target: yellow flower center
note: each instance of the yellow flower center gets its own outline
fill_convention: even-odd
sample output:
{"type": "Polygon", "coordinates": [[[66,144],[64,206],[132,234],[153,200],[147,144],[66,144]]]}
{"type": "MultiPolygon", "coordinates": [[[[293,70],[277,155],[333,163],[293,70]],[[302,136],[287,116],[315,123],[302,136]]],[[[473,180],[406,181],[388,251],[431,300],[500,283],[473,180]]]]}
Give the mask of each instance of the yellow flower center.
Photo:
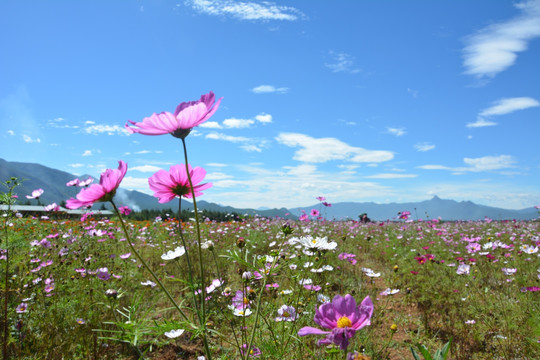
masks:
{"type": "Polygon", "coordinates": [[[348,317],[344,316],[340,318],[339,318],[337,322],[337,327],[339,328],[350,327],[352,326],[352,322],[351,321],[348,317]]]}
{"type": "Polygon", "coordinates": [[[315,240],[310,241],[314,244],[316,244],[317,241],[315,240]]]}
{"type": "Polygon", "coordinates": [[[286,311],[283,312],[283,317],[290,317],[291,315],[286,311]]]}

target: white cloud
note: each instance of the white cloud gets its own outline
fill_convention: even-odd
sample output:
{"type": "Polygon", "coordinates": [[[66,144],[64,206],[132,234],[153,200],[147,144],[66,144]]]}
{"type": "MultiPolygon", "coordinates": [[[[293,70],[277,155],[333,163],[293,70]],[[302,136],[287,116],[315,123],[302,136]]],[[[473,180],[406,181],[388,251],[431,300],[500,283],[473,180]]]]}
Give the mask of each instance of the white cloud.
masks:
{"type": "Polygon", "coordinates": [[[85,128],[84,131],[89,134],[96,135],[100,134],[105,133],[108,135],[129,135],[129,132],[123,127],[116,125],[92,125],[85,128]]]}
{"type": "Polygon", "coordinates": [[[247,144],[240,146],[243,149],[248,152],[261,152],[262,150],[259,146],[252,144],[247,144]]]}
{"type": "Polygon", "coordinates": [[[206,135],[205,138],[210,139],[218,140],[222,140],[235,143],[244,142],[249,142],[250,140],[251,139],[245,137],[239,136],[234,136],[226,135],[222,133],[213,132],[206,135]]]}
{"type": "Polygon", "coordinates": [[[404,128],[397,128],[387,127],[387,132],[391,134],[400,137],[398,136],[403,136],[406,132],[404,128]]]}
{"type": "Polygon", "coordinates": [[[521,10],[521,14],[509,20],[490,25],[470,36],[466,40],[466,45],[463,50],[464,54],[464,59],[463,64],[466,70],[465,73],[475,76],[479,78],[486,77],[493,77],[511,66],[515,63],[518,53],[527,50],[528,42],[535,38],[540,36],[540,0],[530,0],[514,5],[521,10]]]}
{"type": "Polygon", "coordinates": [[[336,53],[330,50],[330,56],[332,57],[332,61],[329,63],[325,63],[325,66],[334,72],[339,72],[356,73],[360,72],[360,68],[359,70],[354,63],[355,57],[351,55],[342,52],[336,53]]]}
{"type": "Polygon", "coordinates": [[[230,175],[226,174],[222,172],[209,172],[205,177],[204,181],[213,181],[220,180],[231,179],[234,178],[230,175]]]}
{"type": "Polygon", "coordinates": [[[386,173],[380,173],[382,174],[378,174],[367,176],[364,177],[366,178],[379,179],[393,179],[410,178],[414,178],[418,176],[417,174],[406,174],[386,173]]]}
{"type": "Polygon", "coordinates": [[[476,158],[464,158],[463,161],[468,166],[464,167],[450,167],[442,165],[424,165],[417,167],[426,170],[447,170],[452,171],[456,173],[473,172],[478,172],[491,171],[505,169],[514,167],[516,161],[512,156],[508,155],[501,155],[499,156],[488,156],[476,158]]]}
{"type": "Polygon", "coordinates": [[[199,127],[205,128],[220,129],[223,127],[217,122],[213,121],[206,121],[199,125],[199,127]]]}
{"type": "Polygon", "coordinates": [[[304,162],[315,163],[320,163],[335,160],[342,160],[354,162],[381,162],[390,160],[394,157],[393,153],[389,151],[369,150],[358,147],[351,146],[335,138],[320,138],[316,139],[306,135],[297,133],[280,133],[276,139],[279,143],[291,147],[301,147],[295,153],[293,159],[304,162]]]}
{"type": "Polygon", "coordinates": [[[498,116],[508,114],[517,111],[540,106],[540,102],[532,98],[528,97],[518,97],[514,98],[504,98],[494,102],[492,106],[481,111],[478,116],[477,121],[473,123],[469,123],[465,126],[470,128],[492,126],[497,125],[495,122],[485,119],[487,117],[498,116]]]}
{"type": "Polygon", "coordinates": [[[34,139],[29,136],[25,134],[21,137],[23,137],[24,142],[29,143],[39,143],[41,142],[40,138],[34,138],[34,139]]]}
{"type": "Polygon", "coordinates": [[[252,92],[257,94],[266,93],[277,93],[282,94],[287,93],[289,89],[286,87],[277,87],[277,88],[272,85],[261,85],[256,87],[251,90],[252,92]]]}
{"type": "Polygon", "coordinates": [[[92,151],[90,150],[85,150],[83,154],[82,155],[83,157],[90,156],[92,155],[92,151]]]}
{"type": "Polygon", "coordinates": [[[418,151],[422,152],[426,152],[434,149],[435,147],[435,145],[428,143],[419,143],[414,145],[414,148],[418,151]]]}
{"type": "Polygon", "coordinates": [[[272,121],[272,115],[264,113],[262,113],[256,116],[255,117],[256,120],[262,123],[271,123],[272,121]]]}
{"type": "Polygon", "coordinates": [[[185,3],[197,11],[210,15],[225,16],[231,16],[243,20],[280,20],[293,21],[306,17],[303,13],[292,7],[276,5],[275,3],[266,1],[261,3],[257,3],[249,1],[215,0],[189,0],[185,3]]]}
{"type": "Polygon", "coordinates": [[[84,167],[85,165],[80,163],[77,163],[73,164],[69,164],[69,166],[73,168],[77,168],[84,167]]]}
{"type": "Polygon", "coordinates": [[[130,171],[149,172],[156,172],[160,170],[161,170],[161,168],[156,166],[150,165],[144,165],[142,166],[137,166],[129,168],[130,171]]]}
{"type": "Polygon", "coordinates": [[[7,132],[10,136],[14,136],[15,134],[16,133],[12,130],[7,130],[7,132]]]}
{"type": "Polygon", "coordinates": [[[229,118],[230,119],[225,119],[222,124],[227,128],[245,128],[250,127],[253,123],[254,125],[254,120],[249,119],[245,119],[229,118]]]}
{"type": "Polygon", "coordinates": [[[481,127],[494,126],[498,124],[495,122],[486,120],[482,118],[478,118],[476,122],[472,123],[468,123],[467,122],[466,127],[473,128],[481,127]]]}
{"type": "Polygon", "coordinates": [[[483,117],[499,115],[502,115],[529,108],[534,107],[540,106],[540,102],[532,98],[528,97],[518,97],[516,98],[506,98],[499,100],[492,106],[482,111],[479,116],[483,117]]]}
{"type": "Polygon", "coordinates": [[[227,164],[219,163],[208,163],[205,165],[212,167],[225,167],[229,166],[227,164]]]}
{"type": "Polygon", "coordinates": [[[77,125],[70,125],[65,123],[65,119],[60,117],[50,120],[47,121],[47,125],[50,127],[57,128],[73,128],[75,129],[80,127],[77,125]]]}
{"type": "Polygon", "coordinates": [[[149,188],[148,183],[148,178],[146,177],[140,178],[129,176],[125,176],[122,181],[121,187],[130,190],[134,190],[149,194],[153,194],[149,188]]]}

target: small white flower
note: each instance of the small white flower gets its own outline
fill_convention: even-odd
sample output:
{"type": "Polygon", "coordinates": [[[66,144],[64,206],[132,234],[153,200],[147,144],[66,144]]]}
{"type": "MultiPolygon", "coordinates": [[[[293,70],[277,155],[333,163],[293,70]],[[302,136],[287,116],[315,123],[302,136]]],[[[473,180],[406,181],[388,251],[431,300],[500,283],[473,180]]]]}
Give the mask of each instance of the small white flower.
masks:
{"type": "Polygon", "coordinates": [[[514,275],[517,271],[517,269],[515,268],[503,268],[500,270],[502,270],[504,274],[510,276],[510,275],[514,275]]]}
{"type": "Polygon", "coordinates": [[[456,272],[458,275],[464,275],[462,274],[468,275],[470,271],[470,265],[466,264],[460,264],[457,269],[456,272]]]}
{"type": "Polygon", "coordinates": [[[148,280],[144,282],[141,282],[141,285],[145,286],[149,286],[153,288],[153,287],[157,286],[155,285],[157,284],[149,280],[148,280]]]}
{"type": "Polygon", "coordinates": [[[172,338],[176,338],[183,334],[185,330],[183,329],[175,329],[177,330],[172,330],[168,332],[165,332],[164,335],[172,339],[172,338]]]}
{"type": "Polygon", "coordinates": [[[171,250],[161,256],[162,259],[165,260],[171,260],[179,257],[185,254],[185,248],[182,246],[180,246],[175,249],[176,250],[171,250]]]}

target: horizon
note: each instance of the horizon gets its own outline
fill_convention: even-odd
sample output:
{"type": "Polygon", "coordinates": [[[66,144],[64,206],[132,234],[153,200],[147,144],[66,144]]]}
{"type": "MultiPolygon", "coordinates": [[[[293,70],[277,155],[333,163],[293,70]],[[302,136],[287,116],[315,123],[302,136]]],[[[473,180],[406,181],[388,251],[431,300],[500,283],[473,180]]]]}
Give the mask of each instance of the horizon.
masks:
{"type": "Polygon", "coordinates": [[[147,180],[153,173],[184,161],[180,140],[168,135],[148,136],[127,133],[123,125],[129,120],[138,122],[156,112],[173,111],[179,103],[195,100],[212,90],[223,101],[215,114],[186,138],[190,165],[207,169],[205,181],[214,183],[198,200],[240,208],[293,208],[313,206],[322,195],[331,203],[345,202],[386,204],[428,201],[434,197],[511,210],[527,209],[540,204],[540,157],[536,148],[540,116],[540,0],[514,2],[392,1],[381,3],[352,1],[324,2],[201,0],[124,2],[100,4],[86,1],[45,3],[37,1],[0,3],[0,46],[6,55],[0,61],[0,157],[7,161],[36,163],[79,176],[87,174],[98,179],[106,168],[117,168],[119,159],[128,163],[128,171],[120,187],[152,195],[147,180]]]}

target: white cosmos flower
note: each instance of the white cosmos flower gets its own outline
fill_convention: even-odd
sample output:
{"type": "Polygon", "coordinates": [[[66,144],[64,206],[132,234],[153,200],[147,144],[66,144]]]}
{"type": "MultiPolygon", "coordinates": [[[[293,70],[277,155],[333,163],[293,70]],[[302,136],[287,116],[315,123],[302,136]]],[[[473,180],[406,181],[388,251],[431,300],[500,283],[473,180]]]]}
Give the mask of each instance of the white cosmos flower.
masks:
{"type": "Polygon", "coordinates": [[[183,334],[185,330],[183,329],[175,329],[177,330],[172,330],[168,332],[166,332],[163,334],[169,338],[176,338],[183,334]]]}
{"type": "Polygon", "coordinates": [[[470,265],[466,264],[460,264],[457,269],[456,272],[458,275],[464,275],[462,274],[468,275],[470,271],[470,265]]]}
{"type": "Polygon", "coordinates": [[[380,295],[385,296],[389,295],[393,295],[399,292],[400,291],[399,289],[395,289],[387,288],[387,289],[380,293],[380,295]]]}
{"type": "Polygon", "coordinates": [[[165,260],[171,260],[179,257],[185,254],[185,248],[182,246],[180,246],[175,249],[176,250],[171,250],[161,256],[162,259],[165,260]]]}
{"type": "Polygon", "coordinates": [[[309,285],[313,283],[312,279],[301,279],[299,282],[300,285],[309,285]]]}
{"type": "Polygon", "coordinates": [[[147,280],[149,281],[141,282],[141,285],[145,286],[149,286],[153,288],[154,287],[156,286],[156,283],[152,282],[153,281],[147,280]]]}
{"type": "Polygon", "coordinates": [[[229,309],[233,310],[233,315],[238,316],[242,316],[246,317],[252,314],[252,313],[251,309],[247,308],[243,309],[239,309],[233,306],[234,305],[228,305],[229,309]]]}

